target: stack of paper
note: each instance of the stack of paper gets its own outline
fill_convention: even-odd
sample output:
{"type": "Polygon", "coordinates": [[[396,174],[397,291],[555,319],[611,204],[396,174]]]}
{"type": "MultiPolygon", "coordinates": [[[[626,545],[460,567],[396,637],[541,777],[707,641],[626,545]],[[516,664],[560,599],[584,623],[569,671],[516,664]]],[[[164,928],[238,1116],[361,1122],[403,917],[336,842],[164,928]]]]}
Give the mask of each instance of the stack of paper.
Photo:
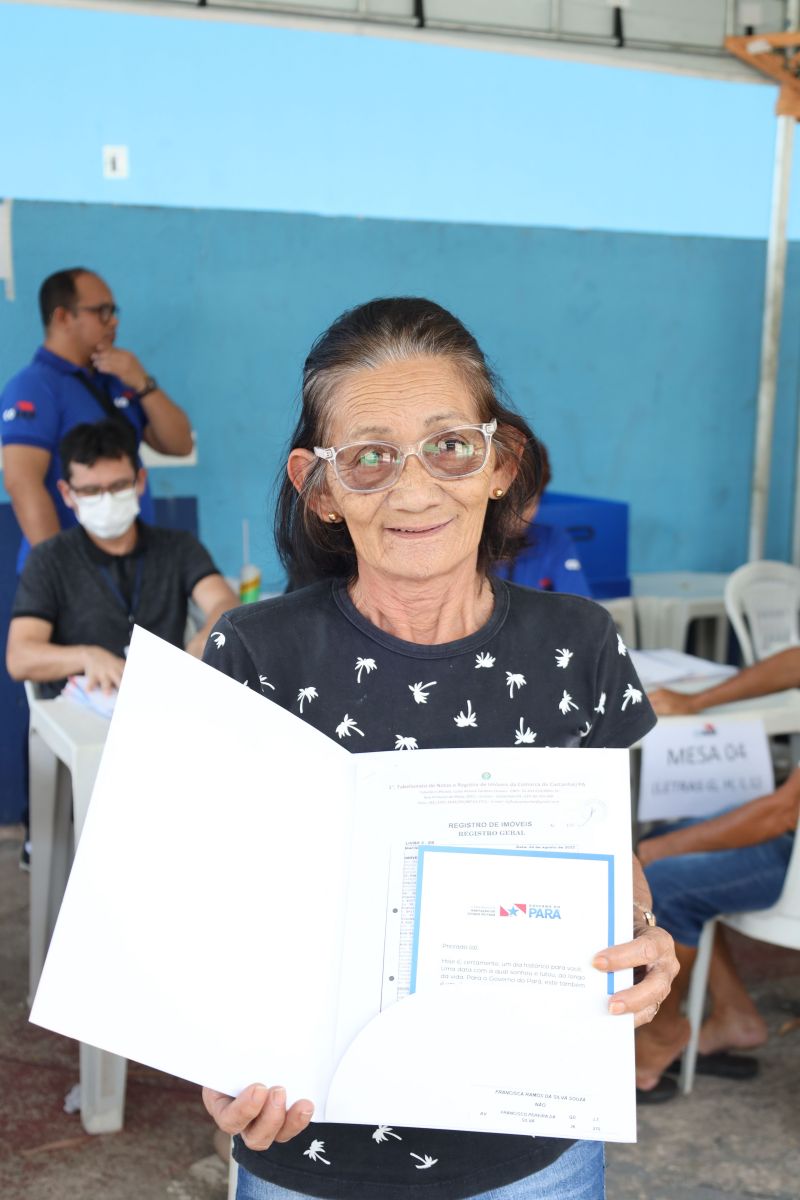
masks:
{"type": "Polygon", "coordinates": [[[710,683],[737,673],[736,668],[670,649],[656,650],[629,650],[629,656],[644,687],[649,690],[669,685],[678,681],[698,679],[708,679],[710,683]]]}
{"type": "Polygon", "coordinates": [[[71,677],[62,691],[61,696],[90,710],[105,718],[110,720],[114,710],[118,693],[117,688],[105,693],[100,687],[88,688],[88,678],[84,675],[71,677]]]}

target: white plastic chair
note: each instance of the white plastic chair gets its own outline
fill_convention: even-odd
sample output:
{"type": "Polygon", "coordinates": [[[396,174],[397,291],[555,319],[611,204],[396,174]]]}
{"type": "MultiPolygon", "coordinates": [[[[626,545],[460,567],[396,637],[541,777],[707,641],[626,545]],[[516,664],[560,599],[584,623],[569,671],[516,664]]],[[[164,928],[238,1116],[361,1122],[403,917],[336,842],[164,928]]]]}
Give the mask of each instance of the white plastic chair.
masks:
{"type": "Polygon", "coordinates": [[[693,1088],[700,1030],[703,1021],[707,984],[717,923],[720,922],[752,938],[790,949],[800,950],[800,837],[797,833],[782,892],[778,900],[770,909],[722,915],[705,923],[698,947],[687,998],[687,1014],[691,1030],[690,1039],[683,1056],[680,1079],[680,1090],[687,1095],[693,1088]]]}
{"type": "Polygon", "coordinates": [[[743,565],[731,574],[725,588],[725,604],[728,615],[739,642],[745,663],[749,665],[790,646],[800,644],[800,628],[797,623],[800,609],[800,569],[785,563],[772,561],[760,561],[743,565]]]}
{"type": "Polygon", "coordinates": [[[628,649],[638,649],[638,636],[634,602],[633,597],[620,597],[597,601],[610,613],[619,633],[628,649]]]}
{"type": "MultiPolygon", "coordinates": [[[[26,681],[25,687],[30,713],[29,750],[30,776],[29,792],[31,839],[29,984],[31,1000],[36,991],[73,858],[74,846],[80,837],[109,724],[104,719],[67,701],[41,699],[38,685],[26,681]]],[[[117,1132],[123,1128],[127,1060],[87,1044],[80,1044],[81,1120],[85,1131],[90,1134],[117,1132]]]]}

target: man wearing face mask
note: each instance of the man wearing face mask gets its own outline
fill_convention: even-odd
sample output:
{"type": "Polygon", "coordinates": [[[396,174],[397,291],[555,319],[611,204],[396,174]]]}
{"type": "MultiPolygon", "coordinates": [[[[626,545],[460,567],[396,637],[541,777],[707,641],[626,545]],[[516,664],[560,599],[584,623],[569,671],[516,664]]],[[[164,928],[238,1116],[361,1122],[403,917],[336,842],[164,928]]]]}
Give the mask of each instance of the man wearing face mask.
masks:
{"type": "MultiPolygon", "coordinates": [[[[161,453],[183,456],[192,451],[191,429],[185,413],[168,396],[133,353],[115,345],[120,313],[107,283],[93,272],[79,266],[56,272],[43,281],[39,293],[39,307],[45,333],[44,343],[36,352],[32,362],[8,381],[0,397],[0,430],[2,434],[4,479],[23,538],[16,569],[21,570],[29,547],[74,524],[76,517],[58,490],[59,466],[56,451],[60,440],[77,424],[111,418],[129,424],[136,435],[136,448],[142,440],[161,453]]],[[[146,521],[153,518],[149,493],[143,494],[142,511],[146,521]]]]}
{"type": "Polygon", "coordinates": [[[14,679],[45,683],[48,695],[57,695],[70,675],[86,675],[88,687],[109,691],[119,685],[134,622],[177,646],[182,646],[190,597],[200,608],[206,623],[185,648],[199,658],[210,630],[220,614],[239,603],[203,546],[188,532],[157,528],[139,521],[139,501],[145,487],[146,471],[138,466],[135,432],[123,422],[110,421],[75,426],[59,445],[64,478],[57,482],[60,495],[79,523],[32,548],[24,568],[14,602],[7,646],[7,669],[14,679]]]}

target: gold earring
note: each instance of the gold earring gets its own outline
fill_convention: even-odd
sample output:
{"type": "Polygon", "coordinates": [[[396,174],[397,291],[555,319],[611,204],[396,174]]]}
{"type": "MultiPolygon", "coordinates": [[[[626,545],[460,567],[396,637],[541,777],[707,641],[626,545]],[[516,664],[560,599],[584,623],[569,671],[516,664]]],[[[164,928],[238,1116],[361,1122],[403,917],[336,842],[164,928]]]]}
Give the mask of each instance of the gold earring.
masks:
{"type": "Polygon", "coordinates": [[[335,523],[341,521],[342,519],[341,515],[335,512],[329,512],[327,515],[328,519],[331,523],[335,523]]]}
{"type": "Polygon", "coordinates": [[[504,494],[504,489],[500,488],[495,488],[493,492],[494,497],[497,499],[501,498],[504,494]]]}

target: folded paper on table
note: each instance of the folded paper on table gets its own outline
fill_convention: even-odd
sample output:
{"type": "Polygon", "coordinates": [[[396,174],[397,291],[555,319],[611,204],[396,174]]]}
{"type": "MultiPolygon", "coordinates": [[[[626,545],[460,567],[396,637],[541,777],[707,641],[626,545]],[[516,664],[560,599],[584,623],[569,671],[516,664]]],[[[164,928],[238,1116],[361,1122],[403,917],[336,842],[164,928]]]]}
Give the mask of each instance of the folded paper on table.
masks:
{"type": "MultiPolygon", "coordinates": [[[[588,944],[566,934],[593,919],[604,935],[593,951],[631,936],[628,770],[626,751],[483,749],[352,754],[293,714],[138,628],[133,639],[97,783],[31,1016],[41,1026],[232,1095],[254,1080],[284,1083],[291,1100],[308,1095],[321,1119],[632,1140],[635,1135],[632,1020],[607,1015],[606,977],[587,966],[588,944]],[[456,915],[493,967],[489,981],[474,983],[447,950],[447,969],[466,981],[412,993],[414,947],[421,938],[441,967],[441,935],[453,918],[439,901],[451,888],[446,878],[420,915],[415,904],[420,845],[457,857],[464,896],[475,883],[476,905],[456,915]],[[538,898],[536,862],[562,854],[571,860],[570,905],[563,910],[564,961],[514,984],[505,973],[511,935],[499,915],[538,898]],[[515,851],[514,895],[499,894],[498,854],[515,851]],[[474,875],[464,865],[478,847],[496,846],[493,865],[474,875]],[[580,857],[621,862],[616,872],[575,872],[580,857]]],[[[547,892],[551,899],[561,885],[558,864],[550,861],[547,892]]],[[[535,915],[521,934],[530,944],[535,915]]],[[[618,988],[630,984],[628,971],[617,976],[618,988]]]]}
{"type": "Polygon", "coordinates": [[[709,687],[714,680],[718,681],[736,674],[736,668],[672,649],[656,649],[654,650],[629,650],[629,656],[643,686],[648,690],[668,686],[679,681],[700,680],[708,680],[709,687]]]}
{"type": "Polygon", "coordinates": [[[87,675],[70,676],[60,696],[88,709],[109,720],[113,714],[117,696],[117,688],[112,688],[109,692],[105,692],[98,686],[89,688],[87,675]]]}

